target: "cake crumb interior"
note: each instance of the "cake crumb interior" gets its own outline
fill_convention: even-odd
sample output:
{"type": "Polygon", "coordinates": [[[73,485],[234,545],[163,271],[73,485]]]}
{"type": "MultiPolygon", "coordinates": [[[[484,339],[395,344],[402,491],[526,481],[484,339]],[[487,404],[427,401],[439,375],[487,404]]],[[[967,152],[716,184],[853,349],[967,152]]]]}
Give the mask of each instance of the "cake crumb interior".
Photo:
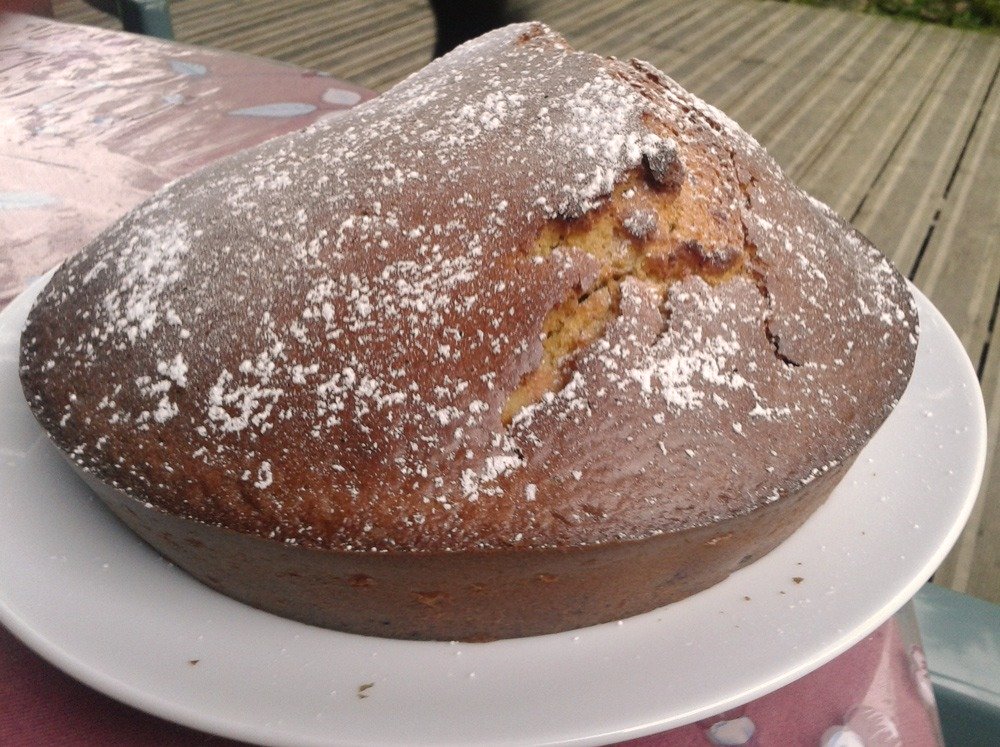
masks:
{"type": "MultiPolygon", "coordinates": [[[[548,258],[555,253],[585,252],[601,264],[595,282],[588,288],[577,287],[545,316],[541,329],[543,354],[540,364],[526,375],[507,400],[501,414],[503,424],[509,424],[521,409],[541,400],[546,393],[558,391],[570,380],[577,355],[602,336],[610,322],[620,313],[621,285],[631,277],[657,293],[665,326],[670,316],[666,303],[668,289],[681,279],[695,274],[713,286],[737,276],[755,277],[750,265],[754,255],[743,234],[738,206],[696,199],[687,189],[662,189],[649,178],[648,169],[637,169],[619,184],[601,207],[577,219],[551,221],[544,227],[532,249],[532,256],[548,258]]],[[[721,181],[718,171],[693,174],[700,181],[721,181]]]]}

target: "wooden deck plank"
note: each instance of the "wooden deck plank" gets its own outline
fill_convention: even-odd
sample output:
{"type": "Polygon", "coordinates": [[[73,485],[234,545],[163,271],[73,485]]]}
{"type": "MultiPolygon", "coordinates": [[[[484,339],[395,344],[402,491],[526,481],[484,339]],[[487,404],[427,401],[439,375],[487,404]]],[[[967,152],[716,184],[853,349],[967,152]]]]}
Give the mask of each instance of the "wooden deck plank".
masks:
{"type": "Polygon", "coordinates": [[[997,295],[1000,291],[1000,201],[997,195],[997,176],[1000,172],[1000,86],[994,83],[953,184],[944,202],[940,221],[932,235],[914,281],[931,299],[952,325],[975,364],[982,362],[982,380],[988,411],[992,449],[988,453],[988,463],[982,491],[967,528],[935,576],[937,582],[960,591],[968,590],[1000,603],[1000,540],[995,532],[1000,519],[1000,461],[997,457],[997,434],[1000,429],[1000,394],[997,380],[1000,375],[1000,342],[994,313],[997,295]],[[989,353],[983,356],[987,341],[989,353]]]}
{"type": "MultiPolygon", "coordinates": [[[[761,136],[779,162],[783,164],[791,177],[797,179],[807,172],[808,166],[816,157],[843,135],[846,124],[860,103],[884,82],[887,73],[912,42],[916,30],[906,24],[886,24],[875,20],[861,38],[830,68],[817,65],[814,80],[800,90],[801,95],[790,102],[791,106],[780,116],[767,125],[761,136]]],[[[830,194],[820,194],[820,198],[830,202],[830,194]]],[[[853,154],[862,157],[863,153],[853,154]]]]}
{"type": "Polygon", "coordinates": [[[1000,448],[1000,324],[996,324],[993,329],[981,383],[986,407],[988,436],[987,455],[982,487],[967,525],[954,547],[934,575],[934,583],[1000,604],[1000,460],[996,457],[1000,448]]]}
{"type": "Polygon", "coordinates": [[[370,28],[352,40],[347,40],[334,49],[313,45],[312,51],[305,53],[302,58],[304,65],[329,72],[340,77],[348,77],[352,80],[363,80],[365,85],[376,90],[383,90],[432,60],[435,34],[433,18],[429,12],[412,14],[382,28],[370,28]]]}
{"type": "MultiPolygon", "coordinates": [[[[336,43],[336,34],[331,34],[331,21],[344,17],[349,23],[344,35],[371,25],[386,13],[407,12],[408,4],[383,0],[368,2],[364,0],[339,0],[334,4],[319,0],[299,0],[289,3],[246,2],[236,8],[230,0],[174,0],[171,4],[172,19],[176,38],[186,43],[266,56],[268,51],[264,43],[269,38],[285,39],[298,28],[300,22],[310,27],[314,35],[324,37],[331,43],[336,43]]],[[[120,24],[112,15],[99,12],[79,0],[55,0],[56,17],[61,20],[120,29],[120,24]]]]}
{"type": "MultiPolygon", "coordinates": [[[[351,67],[345,66],[339,59],[333,60],[323,55],[303,59],[303,64],[357,81],[375,90],[384,90],[428,62],[434,36],[433,26],[418,29],[410,28],[411,33],[418,34],[425,40],[427,54],[418,46],[404,54],[396,54],[387,60],[379,60],[368,57],[357,58],[359,53],[352,45],[364,50],[371,49],[370,43],[357,44],[353,41],[343,45],[340,52],[343,58],[351,60],[351,67]]],[[[540,3],[520,5],[524,17],[537,18],[551,24],[578,46],[581,35],[591,33],[599,37],[606,37],[612,24],[616,30],[634,31],[628,23],[622,23],[621,8],[601,3],[590,3],[581,5],[574,0],[546,0],[540,3]]],[[[648,5],[635,3],[635,9],[652,12],[648,5]]],[[[634,11],[626,17],[634,24],[637,15],[634,11]]],[[[684,0],[672,0],[667,6],[681,5],[684,0]]]]}
{"type": "Polygon", "coordinates": [[[796,6],[794,12],[784,14],[776,20],[769,14],[763,15],[758,22],[748,19],[732,33],[706,48],[704,53],[696,56],[687,64],[674,66],[673,70],[679,82],[693,92],[710,102],[715,103],[707,90],[717,81],[726,81],[725,90],[731,90],[738,85],[749,93],[754,77],[744,68],[756,62],[758,68],[767,68],[758,61],[766,59],[768,50],[788,42],[789,37],[801,34],[812,16],[804,6],[796,6]]]}
{"type": "MultiPolygon", "coordinates": [[[[850,103],[877,83],[882,70],[890,64],[895,54],[913,31],[899,24],[879,25],[871,18],[861,25],[850,15],[808,9],[811,19],[802,25],[778,52],[777,59],[762,64],[763,72],[747,82],[734,79],[708,83],[722,86],[719,94],[707,98],[733,116],[760,140],[786,168],[833,136],[850,110],[850,103]]],[[[705,82],[690,82],[696,88],[705,82]]]]}
{"type": "Polygon", "coordinates": [[[1000,91],[995,84],[956,177],[953,187],[944,201],[940,220],[928,243],[926,251],[914,277],[915,284],[927,294],[955,330],[973,361],[978,362],[987,339],[992,306],[1000,281],[1000,200],[997,189],[997,177],[1000,172],[1000,91]]]}
{"type": "Polygon", "coordinates": [[[908,276],[913,274],[920,248],[944,201],[944,193],[1000,61],[1000,45],[985,35],[964,35],[962,43],[925,101],[925,105],[907,131],[896,153],[878,177],[852,218],[856,226],[873,240],[908,276]]]}
{"type": "MultiPolygon", "coordinates": [[[[362,9],[357,15],[339,24],[335,21],[337,17],[330,9],[318,8],[314,12],[284,23],[268,22],[267,36],[249,37],[229,48],[260,54],[302,66],[321,70],[366,85],[367,81],[349,74],[357,72],[365,73],[373,51],[382,54],[383,60],[390,57],[392,52],[389,47],[390,37],[409,27],[413,23],[423,23],[423,28],[406,30],[406,42],[413,46],[423,48],[422,65],[429,61],[433,44],[433,23],[429,11],[418,13],[403,7],[381,13],[379,9],[362,9]]],[[[178,38],[183,38],[184,24],[178,23],[178,38]]]]}
{"type": "Polygon", "coordinates": [[[338,2],[329,8],[317,4],[262,6],[233,23],[224,6],[220,7],[210,17],[203,14],[191,17],[176,11],[174,24],[176,36],[194,44],[211,44],[213,40],[223,40],[228,49],[243,51],[251,50],[260,56],[273,56],[279,53],[283,58],[294,58],[295,45],[302,39],[326,40],[327,46],[334,46],[380,21],[390,28],[397,18],[405,18],[413,13],[404,7],[383,7],[379,4],[367,4],[358,0],[351,0],[342,4],[338,2]]]}
{"type": "Polygon", "coordinates": [[[623,50],[619,54],[625,53],[632,57],[641,57],[661,68],[672,78],[685,86],[689,74],[698,70],[702,65],[717,63],[726,48],[737,48],[754,30],[765,27],[769,17],[766,6],[756,3],[747,6],[743,4],[711,2],[704,5],[705,14],[684,24],[656,26],[647,26],[642,36],[635,40],[635,48],[629,51],[623,50]]]}
{"type": "MultiPolygon", "coordinates": [[[[241,14],[235,14],[223,3],[216,0],[210,0],[199,7],[192,8],[189,2],[172,4],[172,16],[175,36],[189,43],[210,46],[222,42],[227,49],[242,51],[252,48],[262,56],[266,56],[267,42],[275,39],[279,40],[287,35],[289,39],[306,24],[313,33],[317,33],[317,18],[319,14],[314,0],[283,4],[249,4],[241,14]]],[[[355,2],[349,2],[350,9],[364,17],[364,8],[357,7],[355,2]]],[[[324,22],[319,28],[329,25],[324,22]]],[[[329,13],[322,14],[328,17],[333,14],[329,13]]]]}
{"type": "Polygon", "coordinates": [[[258,37],[267,38],[273,30],[284,28],[286,23],[294,23],[298,18],[312,21],[315,33],[335,34],[340,30],[331,22],[339,18],[353,21],[367,21],[381,13],[405,12],[406,8],[401,2],[387,5],[386,0],[367,2],[363,0],[339,0],[334,4],[316,0],[299,0],[289,3],[243,3],[239,13],[234,13],[231,0],[179,0],[171,3],[175,32],[189,43],[201,44],[224,43],[227,48],[258,37]],[[317,25],[317,18],[330,19],[317,25]]]}
{"type": "Polygon", "coordinates": [[[688,38],[694,45],[706,40],[733,14],[732,9],[718,7],[718,0],[708,0],[692,11],[684,12],[684,5],[691,7],[692,3],[680,3],[668,14],[668,8],[662,9],[651,3],[638,3],[626,19],[620,19],[617,14],[610,16],[608,27],[592,26],[587,32],[576,37],[569,37],[571,42],[582,49],[588,49],[607,55],[616,55],[623,58],[638,58],[649,59],[651,42],[666,35],[672,38],[688,38]]]}
{"type": "Polygon", "coordinates": [[[823,24],[821,33],[804,41],[782,62],[778,62],[765,83],[748,94],[719,101],[733,118],[747,124],[748,129],[766,146],[781,164],[790,165],[796,156],[809,148],[811,141],[834,127],[842,115],[844,98],[869,76],[875,67],[867,54],[876,46],[868,41],[880,26],[867,17],[860,21],[838,13],[823,24]],[[838,86],[842,74],[852,85],[838,86]],[[859,59],[866,64],[855,71],[859,59]]]}
{"type": "Polygon", "coordinates": [[[364,10],[356,17],[339,24],[329,14],[319,13],[296,24],[294,31],[288,30],[259,43],[263,53],[273,56],[280,54],[283,58],[301,65],[330,71],[352,59],[351,50],[356,58],[360,50],[371,52],[386,49],[385,56],[389,56],[388,39],[405,29],[408,43],[426,48],[426,58],[430,59],[433,46],[433,21],[430,13],[414,13],[404,8],[382,13],[370,9],[364,10]]]}
{"type": "MultiPolygon", "coordinates": [[[[547,23],[564,35],[573,45],[579,45],[581,38],[589,38],[593,35],[600,36],[606,34],[609,28],[617,26],[617,20],[621,13],[620,8],[608,3],[581,3],[574,0],[541,0],[539,1],[520,4],[521,17],[534,19],[547,23]]],[[[684,0],[671,0],[664,4],[666,10],[682,4],[684,0]]],[[[633,17],[640,6],[633,3],[628,5],[629,17],[633,17]]]]}
{"type": "MultiPolygon", "coordinates": [[[[581,6],[573,0],[548,0],[540,5],[546,16],[545,20],[561,31],[573,42],[576,31],[592,28],[596,28],[598,33],[603,33],[611,19],[621,14],[614,6],[599,3],[587,4],[581,6]]],[[[421,34],[427,38],[427,55],[418,52],[396,57],[384,64],[376,64],[374,68],[366,68],[355,70],[352,78],[365,80],[367,86],[375,90],[384,90],[416,70],[428,61],[430,50],[433,44],[434,29],[430,28],[421,34]]],[[[317,61],[317,67],[324,70],[322,61],[317,61]]],[[[538,17],[533,13],[526,13],[524,17],[538,17]]],[[[671,0],[676,3],[682,0],[671,0]]]]}
{"type": "MultiPolygon", "coordinates": [[[[433,21],[429,18],[413,20],[406,25],[380,36],[378,48],[368,43],[366,51],[360,52],[352,58],[343,58],[340,64],[331,66],[332,73],[343,78],[355,64],[366,86],[378,91],[386,90],[407,74],[415,71],[430,62],[433,56],[433,21]]],[[[359,75],[351,74],[351,80],[356,79],[359,75]]]]}
{"type": "MultiPolygon", "coordinates": [[[[675,0],[655,6],[644,3],[634,3],[629,13],[623,14],[620,7],[599,3],[580,5],[573,0],[549,0],[528,6],[526,15],[548,23],[565,35],[571,43],[579,48],[592,48],[596,43],[626,43],[627,38],[634,38],[640,34],[650,19],[678,8],[684,11],[685,5],[691,14],[696,8],[683,0],[675,0]]],[[[314,66],[354,80],[362,80],[371,88],[382,90],[401,79],[427,62],[426,58],[416,59],[411,55],[396,58],[386,63],[373,62],[369,59],[361,66],[352,71],[347,71],[330,64],[329,60],[305,60],[314,66]],[[345,72],[354,73],[346,77],[345,72]]],[[[434,37],[429,34],[428,49],[434,37]]],[[[345,55],[353,51],[345,48],[345,55]]]]}
{"type": "Polygon", "coordinates": [[[707,68],[733,58],[735,50],[740,49],[761,35],[766,35],[769,28],[784,22],[782,17],[776,20],[765,3],[725,3],[716,5],[706,21],[694,32],[678,34],[668,26],[663,30],[667,33],[652,35],[636,46],[640,54],[647,53],[654,65],[662,66],[669,75],[686,87],[688,80],[694,79],[707,68]]]}
{"type": "Polygon", "coordinates": [[[90,25],[112,30],[121,30],[121,24],[117,18],[99,11],[79,0],[54,0],[53,5],[56,18],[66,22],[90,25]]]}
{"type": "Polygon", "coordinates": [[[811,12],[805,5],[793,6],[799,12],[787,14],[790,23],[783,25],[777,32],[745,48],[734,50],[729,56],[730,60],[719,60],[716,65],[695,76],[685,79],[684,85],[701,97],[716,106],[729,108],[737,102],[756,95],[767,88],[778,76],[783,78],[785,68],[794,65],[797,58],[807,53],[813,43],[824,34],[822,20],[826,20],[826,14],[811,12]]]}
{"type": "MultiPolygon", "coordinates": [[[[1000,325],[996,321],[997,306],[993,305],[993,329],[985,362],[982,386],[986,403],[989,435],[986,467],[982,489],[968,531],[963,535],[935,578],[936,582],[990,601],[1000,604],[1000,460],[996,456],[1000,450],[1000,325]]],[[[995,236],[1000,232],[998,227],[995,236]]]]}
{"type": "Polygon", "coordinates": [[[789,166],[790,173],[802,188],[826,202],[840,214],[849,216],[853,214],[884,164],[886,158],[900,139],[961,39],[962,34],[949,30],[921,26],[918,32],[896,58],[875,86],[870,87],[848,118],[829,141],[818,145],[812,154],[796,159],[789,166]]]}

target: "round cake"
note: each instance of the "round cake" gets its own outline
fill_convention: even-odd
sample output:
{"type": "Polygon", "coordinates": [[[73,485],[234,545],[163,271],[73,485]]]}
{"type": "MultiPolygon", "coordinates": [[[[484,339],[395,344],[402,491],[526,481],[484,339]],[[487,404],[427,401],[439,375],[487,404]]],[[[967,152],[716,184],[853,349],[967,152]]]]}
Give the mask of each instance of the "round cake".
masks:
{"type": "Polygon", "coordinates": [[[404,638],[481,640],[555,632],[638,614],[702,590],[774,548],[821,504],[901,396],[911,373],[917,341],[916,309],[903,279],[863,235],[789,182],[766,152],[736,124],[649,65],[577,52],[540,23],[495,31],[456,49],[371,102],[222,161],[167,186],[59,268],[32,308],[22,339],[21,378],[28,403],[57,446],[118,516],[165,556],[220,592],[279,615],[344,631],[404,638]]]}

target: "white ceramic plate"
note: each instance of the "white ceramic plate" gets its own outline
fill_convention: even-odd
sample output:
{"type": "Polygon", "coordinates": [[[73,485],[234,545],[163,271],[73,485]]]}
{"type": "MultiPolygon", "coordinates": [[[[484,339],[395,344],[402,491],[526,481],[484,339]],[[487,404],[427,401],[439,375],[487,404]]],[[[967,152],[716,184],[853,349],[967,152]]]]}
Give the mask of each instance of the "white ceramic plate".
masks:
{"type": "Polygon", "coordinates": [[[114,519],[76,478],[48,442],[23,401],[16,370],[19,330],[41,281],[0,314],[0,620],[39,654],[94,688],[142,709],[203,730],[257,742],[279,744],[594,744],[630,738],[678,726],[754,699],[812,670],[855,643],[889,617],[925,582],[955,541],[974,501],[985,459],[985,415],[976,376],[958,340],[934,307],[920,295],[922,334],[914,377],[900,404],[825,505],[780,548],[715,587],[679,603],[623,621],[556,635],[483,644],[396,641],[343,634],[307,626],[252,609],[209,590],[158,556],[114,519]]]}

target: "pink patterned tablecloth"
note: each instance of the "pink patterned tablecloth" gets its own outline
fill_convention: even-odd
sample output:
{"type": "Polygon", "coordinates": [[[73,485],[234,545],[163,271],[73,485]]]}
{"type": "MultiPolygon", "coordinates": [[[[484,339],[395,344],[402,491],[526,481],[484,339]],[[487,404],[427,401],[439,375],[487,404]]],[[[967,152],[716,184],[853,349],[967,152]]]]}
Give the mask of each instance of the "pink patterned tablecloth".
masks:
{"type": "Polygon", "coordinates": [[[375,94],[318,73],[249,56],[192,47],[14,14],[0,14],[0,261],[0,308],[19,293],[30,277],[41,274],[92,240],[107,225],[167,182],[220,157],[338,113],[375,94]]]}
{"type": "MultiPolygon", "coordinates": [[[[0,309],[21,292],[30,281],[91,241],[104,227],[167,182],[217,158],[338,113],[375,94],[323,75],[265,60],[11,14],[0,16],[0,309]]],[[[932,693],[915,631],[905,616],[894,618],[840,657],[800,680],[740,708],[688,726],[626,743],[632,745],[821,745],[831,747],[939,744],[939,735],[932,693]]],[[[39,745],[183,745],[236,743],[196,732],[134,710],[88,688],[46,663],[0,626],[0,746],[39,745]]]]}

